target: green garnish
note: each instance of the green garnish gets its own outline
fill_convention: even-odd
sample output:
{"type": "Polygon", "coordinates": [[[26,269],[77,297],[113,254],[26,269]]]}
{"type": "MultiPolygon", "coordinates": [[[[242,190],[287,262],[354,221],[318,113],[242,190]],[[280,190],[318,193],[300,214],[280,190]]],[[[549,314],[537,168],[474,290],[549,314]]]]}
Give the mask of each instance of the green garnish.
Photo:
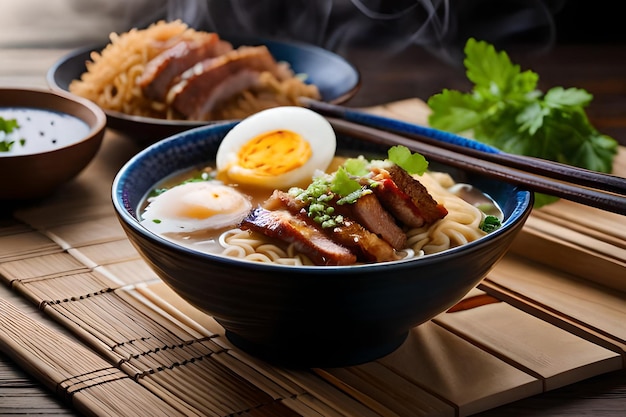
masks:
{"type": "Polygon", "coordinates": [[[350,175],[359,177],[367,175],[370,171],[368,167],[369,167],[370,162],[360,155],[358,158],[351,158],[346,160],[342,168],[346,170],[350,175]]]}
{"type": "MultiPolygon", "coordinates": [[[[0,117],[0,132],[4,132],[4,136],[11,134],[12,132],[20,127],[16,119],[5,119],[2,117],[0,117]]],[[[2,140],[0,143],[0,152],[7,152],[11,150],[15,142],[16,141],[2,140]]],[[[19,143],[23,146],[25,142],[25,139],[20,139],[19,143]]]]}
{"type": "Polygon", "coordinates": [[[0,141],[0,152],[7,152],[11,150],[14,143],[14,141],[9,141],[4,140],[0,141]]]}
{"type": "Polygon", "coordinates": [[[487,215],[483,220],[479,226],[480,229],[487,233],[489,233],[494,231],[501,227],[501,222],[499,218],[495,216],[489,215],[487,215]]]}
{"type": "Polygon", "coordinates": [[[168,190],[170,188],[157,188],[152,190],[151,190],[149,194],[148,195],[149,198],[156,197],[162,194],[168,190]]]}
{"type": "MultiPolygon", "coordinates": [[[[593,96],[583,89],[555,87],[544,93],[537,89],[538,74],[529,70],[522,72],[519,65],[513,64],[505,52],[498,52],[488,43],[470,38],[465,45],[465,64],[467,77],[474,85],[470,94],[446,89],[430,98],[427,103],[432,111],[428,121],[432,127],[457,133],[469,133],[475,139],[510,153],[532,156],[607,173],[612,171],[613,161],[618,149],[618,143],[612,138],[597,131],[588,120],[584,109],[592,100],[593,96]]],[[[557,200],[557,198],[536,193],[535,206],[539,207],[557,200]]]]}
{"type": "Polygon", "coordinates": [[[388,159],[405,170],[410,174],[422,175],[428,169],[428,162],[423,155],[417,153],[413,153],[405,146],[398,145],[391,147],[388,151],[388,159]]]}
{"type": "Polygon", "coordinates": [[[8,134],[13,132],[16,129],[20,127],[16,119],[5,119],[2,117],[0,117],[0,131],[4,132],[8,134]]]}
{"type": "Polygon", "coordinates": [[[330,183],[330,191],[331,191],[340,196],[345,196],[349,195],[362,188],[361,184],[352,176],[346,168],[342,166],[336,172],[333,179],[330,183]]]}
{"type": "Polygon", "coordinates": [[[308,205],[308,216],[324,228],[337,226],[343,223],[343,216],[336,214],[329,202],[335,199],[337,205],[352,204],[364,195],[372,193],[371,187],[376,187],[377,183],[370,178],[373,166],[384,166],[394,163],[412,174],[416,173],[423,174],[429,164],[421,154],[412,154],[408,148],[401,146],[395,146],[388,151],[388,159],[384,161],[380,160],[367,161],[363,156],[348,159],[334,173],[315,177],[310,185],[305,189],[294,187],[289,190],[289,194],[308,205]]]}

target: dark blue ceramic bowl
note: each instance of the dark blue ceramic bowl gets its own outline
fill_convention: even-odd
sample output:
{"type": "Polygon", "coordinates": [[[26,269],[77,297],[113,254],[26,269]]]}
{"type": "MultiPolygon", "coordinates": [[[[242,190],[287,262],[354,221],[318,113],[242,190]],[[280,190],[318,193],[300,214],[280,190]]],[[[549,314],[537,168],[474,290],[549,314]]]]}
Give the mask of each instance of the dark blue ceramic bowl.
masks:
{"type": "MultiPolygon", "coordinates": [[[[446,167],[433,167],[433,169],[447,169],[457,180],[471,183],[490,195],[499,203],[505,214],[503,226],[480,240],[441,253],[410,260],[369,265],[334,267],[296,267],[253,263],[194,251],[171,242],[143,228],[137,220],[137,210],[144,196],[160,180],[174,172],[211,161],[222,138],[235,123],[226,123],[192,129],[150,146],[135,156],[120,170],[113,183],[112,198],[117,215],[130,240],[147,262],[170,287],[191,304],[211,315],[225,328],[227,336],[237,346],[262,358],[286,365],[304,367],[346,366],[372,360],[393,351],[405,340],[409,330],[451,307],[480,282],[504,254],[529,215],[532,204],[532,193],[499,181],[458,172],[446,167]]],[[[386,149],[345,136],[338,136],[338,149],[385,155],[386,149]]]]}
{"type": "MultiPolygon", "coordinates": [[[[353,65],[335,53],[316,46],[303,43],[260,39],[238,38],[230,36],[223,37],[235,45],[266,45],[276,60],[288,62],[295,73],[307,74],[307,82],[317,85],[323,101],[337,104],[346,102],[359,90],[361,80],[359,72],[353,65]]],[[[127,135],[142,145],[150,144],[185,130],[211,123],[202,121],[178,121],[128,115],[118,112],[106,110],[108,118],[108,127],[127,135]]],[[[105,43],[86,47],[71,52],[59,60],[47,72],[47,83],[52,89],[68,91],[70,83],[81,76],[86,70],[86,62],[90,60],[90,52],[103,50],[105,43]]]]}

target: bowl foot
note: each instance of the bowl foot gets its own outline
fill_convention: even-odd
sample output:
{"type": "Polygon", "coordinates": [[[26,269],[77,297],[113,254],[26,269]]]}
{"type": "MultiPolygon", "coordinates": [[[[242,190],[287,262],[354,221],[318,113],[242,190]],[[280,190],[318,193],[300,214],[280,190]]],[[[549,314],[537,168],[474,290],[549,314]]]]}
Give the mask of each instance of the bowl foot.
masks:
{"type": "Polygon", "coordinates": [[[290,340],[280,345],[256,343],[227,330],[225,335],[233,345],[258,358],[279,366],[291,368],[323,368],[352,366],[375,360],[396,350],[407,338],[408,332],[394,338],[382,341],[378,340],[372,340],[355,345],[346,340],[340,341],[329,341],[315,340],[315,342],[295,341],[290,340]]]}

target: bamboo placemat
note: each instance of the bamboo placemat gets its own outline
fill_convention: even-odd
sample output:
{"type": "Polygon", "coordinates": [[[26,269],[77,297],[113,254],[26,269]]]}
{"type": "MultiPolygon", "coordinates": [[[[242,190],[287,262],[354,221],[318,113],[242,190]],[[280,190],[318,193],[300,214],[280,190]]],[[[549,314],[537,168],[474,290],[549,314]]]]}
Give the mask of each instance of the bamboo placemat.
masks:
{"type": "MultiPolygon", "coordinates": [[[[131,141],[108,132],[98,157],[77,179],[39,206],[23,207],[14,212],[14,219],[0,223],[0,278],[18,295],[27,299],[70,332],[63,335],[23,313],[6,300],[0,300],[0,348],[51,390],[86,415],[331,416],[465,416],[624,367],[626,347],[626,283],[626,223],[623,217],[563,201],[534,213],[508,255],[458,307],[457,311],[444,313],[412,331],[407,341],[394,353],[373,362],[347,368],[293,370],[272,366],[233,348],[223,334],[222,328],[211,318],[188,305],[159,280],[130,245],[114,215],[110,200],[110,184],[117,170],[137,149],[131,141]]],[[[372,109],[377,112],[422,123],[425,107],[416,99],[372,109]]],[[[626,154],[622,148],[615,173],[626,176],[626,154]]]]}

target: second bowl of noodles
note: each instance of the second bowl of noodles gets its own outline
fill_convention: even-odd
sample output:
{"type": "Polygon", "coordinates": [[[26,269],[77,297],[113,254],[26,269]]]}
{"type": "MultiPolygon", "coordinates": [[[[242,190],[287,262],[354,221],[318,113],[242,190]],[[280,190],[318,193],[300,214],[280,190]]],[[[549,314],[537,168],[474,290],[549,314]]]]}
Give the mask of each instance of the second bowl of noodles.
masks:
{"type": "MultiPolygon", "coordinates": [[[[405,239],[391,245],[391,251],[378,250],[387,243],[375,244],[372,258],[359,253],[353,260],[338,257],[336,262],[327,258],[303,255],[299,244],[285,244],[270,233],[267,237],[249,225],[266,226],[258,217],[260,207],[274,194],[270,187],[233,187],[247,196],[248,205],[218,188],[209,188],[209,194],[224,196],[225,205],[244,210],[245,221],[219,230],[215,235],[190,230],[186,237],[178,239],[156,227],[146,227],[146,206],[183,184],[200,193],[215,171],[219,146],[238,123],[234,122],[191,129],[150,146],[135,156],[120,170],[113,184],[112,197],[117,215],[130,240],[145,260],[171,288],[189,303],[215,318],[235,346],[264,359],[291,366],[345,366],[372,360],[389,353],[401,345],[412,327],[417,326],[449,308],[475,287],[503,256],[531,211],[532,193],[499,181],[458,171],[448,166],[430,164],[420,180],[434,199],[439,216],[428,224],[408,226],[397,220],[405,239]],[[467,186],[480,190],[498,211],[498,228],[481,228],[487,216],[473,201],[465,201],[455,190],[467,186]]],[[[330,166],[336,167],[348,161],[383,161],[389,156],[389,149],[344,135],[337,135],[333,161],[330,166]]],[[[170,209],[166,207],[162,213],[149,221],[161,227],[170,209]]],[[[171,200],[181,206],[187,197],[171,195],[171,200]]],[[[308,190],[305,185],[288,190],[308,190]]]]}
{"type": "Polygon", "coordinates": [[[339,55],[314,45],[273,39],[256,39],[198,31],[179,21],[159,21],[145,28],[110,34],[109,43],[89,46],[71,52],[54,64],[48,71],[47,80],[51,88],[66,91],[90,99],[104,109],[108,117],[108,126],[145,145],[194,127],[229,120],[236,120],[266,108],[281,105],[295,105],[300,96],[335,103],[342,103],[350,99],[360,88],[360,74],[355,67],[339,55]],[[200,97],[200,92],[215,92],[209,97],[200,97]],[[220,102],[216,107],[206,103],[220,102]],[[174,93],[183,89],[183,95],[174,93]]]}

